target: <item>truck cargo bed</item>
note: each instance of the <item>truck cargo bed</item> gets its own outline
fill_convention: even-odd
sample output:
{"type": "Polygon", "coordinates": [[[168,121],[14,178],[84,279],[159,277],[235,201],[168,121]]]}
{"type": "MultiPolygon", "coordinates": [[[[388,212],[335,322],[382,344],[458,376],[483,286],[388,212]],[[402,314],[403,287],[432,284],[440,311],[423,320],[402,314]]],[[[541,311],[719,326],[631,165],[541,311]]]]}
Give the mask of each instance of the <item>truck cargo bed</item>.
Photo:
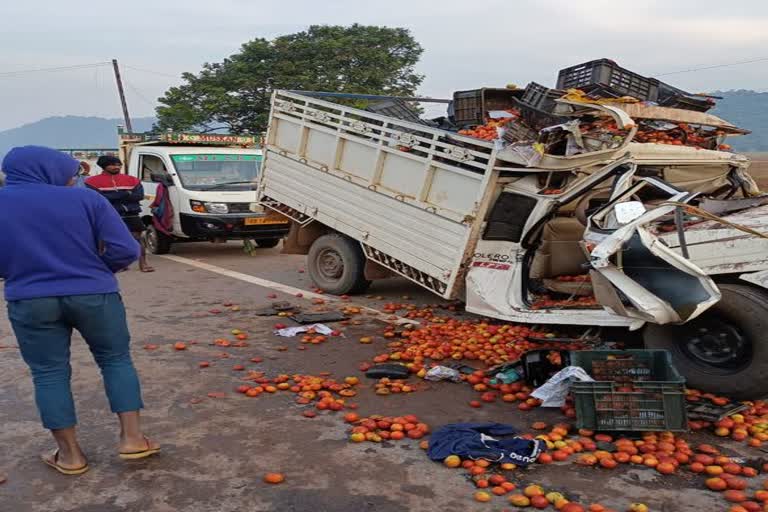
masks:
{"type": "Polygon", "coordinates": [[[462,272],[479,234],[479,223],[492,199],[490,195],[498,175],[493,169],[495,154],[493,145],[440,130],[293,93],[278,91],[274,94],[260,188],[262,203],[286,213],[302,224],[317,221],[360,242],[367,257],[447,298],[455,297],[462,288],[462,272]]]}

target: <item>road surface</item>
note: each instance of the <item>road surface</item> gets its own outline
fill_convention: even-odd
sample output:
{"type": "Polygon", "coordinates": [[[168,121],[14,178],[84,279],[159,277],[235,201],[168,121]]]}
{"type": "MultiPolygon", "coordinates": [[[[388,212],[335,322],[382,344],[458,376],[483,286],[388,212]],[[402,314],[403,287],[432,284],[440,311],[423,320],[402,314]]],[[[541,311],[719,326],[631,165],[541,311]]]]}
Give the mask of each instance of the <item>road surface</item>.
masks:
{"type": "MultiPolygon", "coordinates": [[[[311,307],[308,300],[284,292],[312,287],[300,256],[281,256],[278,249],[260,250],[252,257],[244,254],[238,243],[178,245],[173,259],[151,257],[156,273],[144,275],[134,270],[119,274],[133,337],[133,355],[142,379],[146,408],[144,415],[147,431],[164,446],[161,456],[128,464],[116,458],[117,424],[108,409],[97,370],[80,338],[73,341],[74,392],[78,406],[80,434],[93,469],[81,477],[63,477],[43,465],[37,456],[52,445],[38,421],[31,380],[16,348],[3,307],[0,318],[0,472],[8,476],[0,488],[0,511],[27,512],[77,511],[82,512],[148,511],[165,512],[303,511],[322,512],[370,512],[500,510],[509,506],[504,498],[494,498],[492,505],[472,502],[473,485],[460,472],[429,461],[416,442],[352,444],[347,441],[348,429],[338,414],[322,413],[312,420],[301,415],[305,409],[286,393],[249,398],[233,392],[243,374],[232,369],[237,363],[269,375],[330,372],[336,378],[359,375],[358,364],[383,351],[382,324],[374,315],[359,315],[360,325],[345,327],[345,336],[300,351],[297,339],[277,338],[271,330],[278,318],[253,316],[252,309],[275,300],[289,300],[311,307]],[[215,339],[229,336],[232,328],[248,332],[248,347],[224,349],[210,345],[215,339]],[[262,482],[263,474],[273,471],[285,473],[287,482],[273,487],[262,482]],[[171,346],[178,340],[190,344],[187,351],[175,351],[171,346]],[[364,334],[376,337],[370,346],[356,342],[364,334]],[[237,303],[241,311],[230,311],[223,303],[237,303]],[[211,361],[211,368],[199,369],[199,361],[211,361]],[[208,398],[208,393],[223,393],[223,398],[208,398]],[[263,357],[263,363],[250,363],[252,357],[263,357]],[[156,350],[143,349],[147,344],[158,345],[156,350]]],[[[625,468],[610,471],[565,465],[537,466],[516,473],[518,483],[538,483],[585,502],[598,501],[623,512],[631,501],[646,501],[653,511],[686,512],[714,511],[712,494],[702,490],[701,482],[685,476],[661,479],[653,470],[625,468]]],[[[477,396],[465,385],[448,383],[424,384],[425,389],[408,395],[376,396],[366,381],[356,400],[361,414],[403,415],[415,414],[434,427],[453,422],[492,420],[511,424],[526,431],[534,420],[563,421],[557,411],[522,412],[502,402],[475,409],[466,404],[477,396]]],[[[441,301],[403,280],[395,279],[375,284],[368,297],[354,298],[357,304],[379,309],[385,302],[437,303],[441,301]]]]}

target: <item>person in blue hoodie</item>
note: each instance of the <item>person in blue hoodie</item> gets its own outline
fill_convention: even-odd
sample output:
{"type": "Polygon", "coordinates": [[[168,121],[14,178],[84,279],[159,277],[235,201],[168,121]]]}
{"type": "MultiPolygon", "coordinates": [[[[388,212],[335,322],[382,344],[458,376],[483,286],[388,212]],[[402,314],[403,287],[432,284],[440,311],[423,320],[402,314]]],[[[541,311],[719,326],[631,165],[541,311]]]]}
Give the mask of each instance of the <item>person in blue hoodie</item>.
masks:
{"type": "Polygon", "coordinates": [[[141,248],[111,204],[94,190],[72,187],[80,164],[66,154],[39,145],[13,148],[5,157],[1,167],[6,176],[6,184],[0,191],[0,275],[4,280],[4,290],[9,316],[23,359],[30,368],[35,388],[35,398],[44,427],[51,431],[58,448],[42,457],[44,462],[63,474],[83,474],[89,467],[76,435],[76,415],[71,389],[70,345],[73,328],[82,335],[101,371],[111,410],[118,415],[121,429],[118,453],[122,459],[142,458],[159,452],[159,446],[143,435],[138,411],[143,408],[139,380],[129,352],[129,335],[124,308],[115,274],[138,259],[141,248]]]}

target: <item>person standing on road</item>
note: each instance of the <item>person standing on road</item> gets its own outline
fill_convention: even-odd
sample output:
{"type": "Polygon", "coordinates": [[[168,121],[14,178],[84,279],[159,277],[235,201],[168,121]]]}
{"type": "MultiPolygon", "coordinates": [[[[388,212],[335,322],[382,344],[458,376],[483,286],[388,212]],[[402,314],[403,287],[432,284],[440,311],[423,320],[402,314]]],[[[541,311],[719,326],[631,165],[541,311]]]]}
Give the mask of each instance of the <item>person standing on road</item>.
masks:
{"type": "Polygon", "coordinates": [[[141,428],[139,412],[143,407],[138,376],[131,360],[125,311],[114,274],[139,259],[140,247],[110,203],[92,190],[72,187],[78,168],[78,161],[53,149],[35,146],[13,148],[2,161],[2,168],[6,175],[6,185],[0,191],[0,277],[4,278],[8,315],[24,360],[30,368],[35,388],[35,398],[44,427],[51,432],[59,448],[43,457],[44,462],[63,474],[83,474],[89,467],[76,435],[76,412],[71,390],[70,350],[72,330],[76,329],[83,336],[101,371],[111,410],[118,415],[120,426],[119,456],[124,459],[142,458],[159,452],[159,446],[145,437],[141,428]]]}
{"type": "Polygon", "coordinates": [[[123,164],[118,157],[103,155],[98,158],[97,164],[103,171],[100,175],[93,176],[85,180],[86,186],[97,191],[106,197],[119,214],[134,237],[141,244],[141,255],[139,261],[139,267],[142,272],[154,272],[153,268],[147,264],[146,251],[143,234],[146,228],[140,217],[141,208],[140,203],[144,198],[142,182],[135,177],[120,173],[123,164]]]}

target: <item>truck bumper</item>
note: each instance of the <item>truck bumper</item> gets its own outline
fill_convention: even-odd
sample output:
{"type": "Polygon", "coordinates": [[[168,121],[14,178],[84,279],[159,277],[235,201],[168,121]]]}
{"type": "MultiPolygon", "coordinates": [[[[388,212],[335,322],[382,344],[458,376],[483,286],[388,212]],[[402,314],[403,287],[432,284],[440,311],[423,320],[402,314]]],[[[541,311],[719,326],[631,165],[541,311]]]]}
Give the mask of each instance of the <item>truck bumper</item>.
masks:
{"type": "Polygon", "coordinates": [[[248,218],[254,218],[254,215],[233,216],[229,215],[224,216],[210,215],[195,215],[180,213],[180,220],[183,233],[188,237],[194,239],[209,239],[216,238],[239,239],[247,238],[257,240],[284,238],[290,230],[290,223],[246,225],[244,221],[248,218]]]}

